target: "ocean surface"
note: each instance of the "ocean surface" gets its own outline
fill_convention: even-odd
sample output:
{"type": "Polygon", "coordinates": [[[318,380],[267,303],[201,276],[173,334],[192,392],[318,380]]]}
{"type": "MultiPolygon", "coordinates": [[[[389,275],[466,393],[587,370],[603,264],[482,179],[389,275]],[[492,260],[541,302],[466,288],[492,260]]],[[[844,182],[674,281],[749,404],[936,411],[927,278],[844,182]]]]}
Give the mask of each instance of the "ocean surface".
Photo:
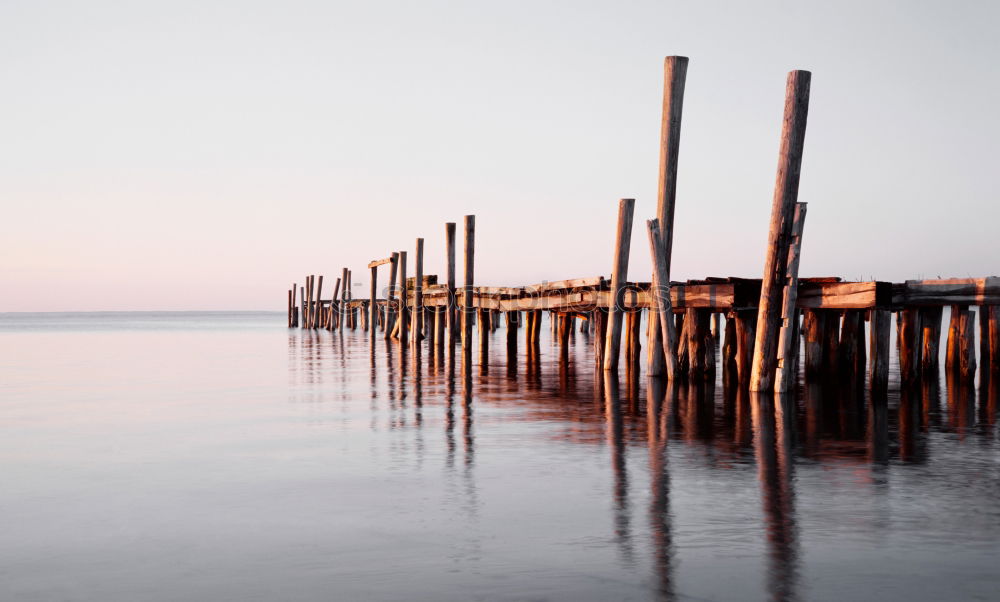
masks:
{"type": "Polygon", "coordinates": [[[503,327],[492,336],[488,364],[462,362],[462,354],[406,353],[378,338],[373,350],[366,333],[288,330],[283,312],[175,313],[0,314],[0,601],[38,601],[678,600],[1000,600],[1000,456],[996,394],[940,379],[901,395],[894,366],[888,398],[873,404],[865,392],[835,381],[804,386],[783,402],[735,394],[717,381],[669,386],[623,370],[616,381],[595,373],[589,335],[575,332],[564,362],[544,320],[540,353],[508,357],[503,327]]]}

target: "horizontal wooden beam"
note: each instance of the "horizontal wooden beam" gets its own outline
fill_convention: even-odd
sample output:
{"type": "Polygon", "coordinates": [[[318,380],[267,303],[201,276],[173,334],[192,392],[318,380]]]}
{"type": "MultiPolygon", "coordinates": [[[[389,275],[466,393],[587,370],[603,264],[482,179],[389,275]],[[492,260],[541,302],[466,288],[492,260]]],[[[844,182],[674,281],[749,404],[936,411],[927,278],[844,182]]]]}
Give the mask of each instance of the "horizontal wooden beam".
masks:
{"type": "Polygon", "coordinates": [[[369,269],[375,267],[386,264],[391,262],[391,257],[373,260],[367,266],[369,269]]]}
{"type": "Polygon", "coordinates": [[[908,280],[901,285],[895,285],[892,297],[893,305],[904,306],[978,305],[1000,305],[1000,278],[996,277],[978,278],[928,280],[908,280]]]}

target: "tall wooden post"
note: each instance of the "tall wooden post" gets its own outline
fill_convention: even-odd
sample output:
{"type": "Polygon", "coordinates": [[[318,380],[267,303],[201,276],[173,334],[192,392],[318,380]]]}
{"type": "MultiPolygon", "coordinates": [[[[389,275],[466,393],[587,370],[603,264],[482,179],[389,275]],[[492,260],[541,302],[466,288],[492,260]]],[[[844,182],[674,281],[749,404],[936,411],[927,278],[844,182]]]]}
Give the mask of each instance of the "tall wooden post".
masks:
{"type": "Polygon", "coordinates": [[[630,243],[634,204],[634,199],[620,199],[614,251],[614,269],[612,273],[607,342],[605,349],[604,370],[617,370],[619,358],[623,312],[624,308],[624,293],[628,267],[630,243]]]}
{"type": "Polygon", "coordinates": [[[306,288],[304,284],[303,286],[299,287],[300,309],[300,319],[299,323],[302,329],[307,327],[306,319],[307,321],[306,299],[305,290],[306,288]]]}
{"type": "Polygon", "coordinates": [[[774,381],[780,320],[782,292],[784,287],[795,206],[797,199],[808,109],[811,74],[807,71],[793,71],[788,74],[781,144],[760,300],[758,310],[757,328],[750,386],[751,391],[766,391],[772,389],[774,381]]]}
{"type": "Polygon", "coordinates": [[[471,353],[472,335],[472,318],[474,314],[473,300],[474,266],[475,215],[466,215],[464,219],[464,278],[462,308],[462,339],[463,357],[469,357],[465,354],[471,353]]]}
{"type": "Polygon", "coordinates": [[[446,282],[448,294],[448,302],[446,306],[446,324],[449,338],[453,341],[458,339],[459,335],[456,318],[457,313],[456,284],[456,224],[452,222],[445,223],[446,235],[446,253],[447,267],[446,282]]]}
{"type": "Polygon", "coordinates": [[[342,283],[340,311],[339,313],[338,328],[343,331],[344,324],[347,320],[347,305],[349,281],[349,271],[345,266],[342,270],[342,275],[341,279],[342,283]]]}
{"type": "Polygon", "coordinates": [[[794,213],[789,254],[787,260],[786,274],[787,282],[784,287],[782,299],[781,320],[778,341],[775,387],[778,392],[787,392],[793,390],[795,382],[795,348],[798,344],[798,331],[797,327],[798,315],[797,305],[798,277],[802,239],[807,208],[807,203],[796,203],[794,213]]]}
{"type": "Polygon", "coordinates": [[[390,269],[389,284],[387,290],[386,301],[386,321],[384,331],[384,336],[387,341],[391,339],[393,330],[395,325],[395,318],[397,311],[395,308],[394,292],[396,284],[399,256],[398,252],[392,252],[390,258],[390,269]]]}
{"type": "MultiPolygon", "coordinates": [[[[657,212],[656,217],[661,234],[658,252],[666,266],[666,274],[660,281],[669,287],[672,248],[681,124],[688,58],[680,56],[667,56],[664,62],[664,83],[661,125],[657,212]]],[[[666,366],[662,339],[663,335],[659,313],[650,312],[648,327],[647,371],[650,376],[658,376],[664,373],[666,366]]]]}
{"type": "Polygon", "coordinates": [[[400,302],[398,323],[400,327],[398,336],[401,347],[405,348],[408,342],[409,326],[408,322],[407,275],[407,251],[399,251],[399,288],[400,302]]]}
{"type": "Polygon", "coordinates": [[[419,346],[424,333],[423,283],[423,238],[417,238],[415,246],[415,266],[414,289],[413,326],[412,331],[411,346],[415,351],[419,346]]]}
{"type": "Polygon", "coordinates": [[[676,344],[670,292],[669,270],[663,249],[665,244],[662,240],[658,219],[647,220],[651,258],[653,267],[650,299],[651,305],[648,324],[650,334],[647,364],[650,376],[657,361],[665,363],[667,379],[674,380],[677,375],[677,363],[674,351],[676,344]],[[661,330],[659,338],[652,335],[655,329],[661,330]],[[658,354],[659,360],[653,357],[658,354]]]}
{"type": "Polygon", "coordinates": [[[370,342],[374,345],[375,338],[377,319],[377,266],[371,266],[370,287],[369,324],[370,342]]]}

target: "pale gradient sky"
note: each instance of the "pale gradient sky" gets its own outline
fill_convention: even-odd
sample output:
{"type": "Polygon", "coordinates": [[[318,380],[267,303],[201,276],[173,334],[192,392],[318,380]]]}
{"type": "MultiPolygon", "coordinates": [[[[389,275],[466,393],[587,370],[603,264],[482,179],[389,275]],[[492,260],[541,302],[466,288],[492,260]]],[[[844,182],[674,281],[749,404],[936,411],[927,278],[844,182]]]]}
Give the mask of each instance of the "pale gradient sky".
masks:
{"type": "Polygon", "coordinates": [[[992,2],[248,2],[6,1],[0,4],[0,200],[0,311],[155,309],[283,309],[287,287],[307,273],[334,275],[344,265],[355,269],[356,296],[367,296],[367,261],[426,239],[426,273],[444,273],[443,222],[477,214],[477,283],[507,285],[610,273],[617,198],[637,198],[630,279],[649,280],[649,259],[643,224],[655,211],[663,56],[690,56],[681,145],[673,278],[761,274],[775,173],[786,72],[800,67],[814,73],[799,201],[809,202],[801,274],[885,279],[996,274],[1000,140],[1000,4],[992,2]]]}

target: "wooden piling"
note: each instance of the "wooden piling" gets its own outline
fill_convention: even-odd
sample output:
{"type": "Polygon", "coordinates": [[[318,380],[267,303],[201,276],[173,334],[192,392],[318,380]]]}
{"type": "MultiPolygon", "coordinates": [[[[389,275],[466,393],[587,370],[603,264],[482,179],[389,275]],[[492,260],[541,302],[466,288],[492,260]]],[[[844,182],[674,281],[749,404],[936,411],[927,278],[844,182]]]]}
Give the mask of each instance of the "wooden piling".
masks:
{"type": "Polygon", "coordinates": [[[658,219],[647,220],[647,229],[650,247],[651,260],[653,268],[650,295],[651,306],[648,323],[649,334],[647,354],[647,368],[649,376],[656,376],[655,366],[659,363],[663,364],[667,378],[672,381],[677,375],[677,362],[675,354],[676,340],[670,293],[669,269],[658,219]],[[659,336],[655,336],[654,330],[660,330],[659,336]]]}
{"type": "Polygon", "coordinates": [[[310,275],[306,277],[305,287],[306,297],[304,297],[304,308],[305,316],[303,322],[303,328],[307,329],[311,328],[311,316],[312,294],[312,276],[310,275]]]}
{"type": "MultiPolygon", "coordinates": [[[[993,305],[989,306],[982,306],[980,309],[987,312],[989,348],[989,360],[991,379],[995,379],[1000,372],[1000,306],[993,305]]],[[[1000,385],[994,383],[991,387],[991,390],[1000,389],[1000,385]]]]}
{"type": "Polygon", "coordinates": [[[920,309],[921,345],[920,356],[921,372],[928,374],[936,374],[939,369],[939,346],[941,335],[943,307],[928,307],[920,309]]]}
{"type": "Polygon", "coordinates": [[[757,317],[757,312],[751,309],[734,311],[737,342],[737,365],[740,387],[748,387],[751,381],[752,367],[756,337],[757,317]]]}
{"type": "Polygon", "coordinates": [[[320,309],[321,307],[321,297],[323,282],[323,275],[319,275],[316,289],[315,302],[315,309],[313,315],[313,322],[312,327],[315,328],[319,327],[319,320],[321,313],[320,309]]]}
{"type": "Polygon", "coordinates": [[[620,350],[625,284],[627,276],[631,232],[634,204],[634,199],[620,199],[614,251],[614,268],[611,281],[611,305],[609,309],[609,324],[605,349],[604,366],[605,370],[617,370],[620,350]]]}
{"type": "Polygon", "coordinates": [[[963,305],[952,305],[950,308],[950,316],[948,334],[946,348],[946,371],[951,374],[957,373],[960,369],[960,359],[959,355],[960,345],[961,322],[962,316],[968,306],[963,305]]]}
{"type": "Polygon", "coordinates": [[[963,382],[970,383],[974,381],[976,370],[975,339],[975,311],[967,308],[962,311],[960,319],[959,368],[959,376],[963,382]]]}
{"type": "Polygon", "coordinates": [[[798,334],[798,314],[797,303],[799,283],[798,277],[802,240],[807,209],[807,204],[798,202],[794,204],[793,221],[785,274],[786,280],[783,288],[776,364],[775,389],[779,392],[787,392],[793,390],[796,375],[794,357],[799,343],[798,334]]]}
{"type": "Polygon", "coordinates": [[[910,385],[916,382],[919,376],[919,343],[920,319],[919,309],[910,307],[901,311],[901,321],[899,325],[899,360],[900,380],[903,385],[910,385]]]}
{"type": "Polygon", "coordinates": [[[370,342],[374,344],[376,330],[377,316],[376,314],[377,310],[377,265],[370,268],[370,287],[369,310],[369,324],[370,342]]]}
{"type": "Polygon", "coordinates": [[[349,281],[349,271],[345,266],[342,270],[342,277],[341,275],[342,287],[340,293],[341,297],[340,302],[340,306],[338,314],[338,329],[342,331],[347,320],[347,305],[349,281]]]}
{"type": "Polygon", "coordinates": [[[414,289],[414,304],[412,312],[413,320],[413,324],[411,342],[411,347],[415,350],[419,347],[421,338],[424,336],[424,318],[423,293],[423,254],[424,238],[416,238],[415,247],[415,266],[414,289]]]}
{"type": "Polygon", "coordinates": [[[891,315],[889,311],[881,309],[871,309],[870,313],[869,378],[869,386],[872,391],[883,392],[887,390],[888,386],[890,343],[891,315]]]}
{"type": "Polygon", "coordinates": [[[462,341],[463,355],[471,352],[473,302],[474,265],[475,215],[465,215],[464,220],[464,280],[462,310],[462,341]]]}
{"type": "MultiPolygon", "coordinates": [[[[710,313],[702,308],[687,308],[685,319],[685,329],[687,337],[688,365],[689,379],[701,379],[711,372],[707,367],[707,345],[711,339],[710,326],[710,313]]],[[[714,352],[711,357],[714,359],[714,352]]]]}
{"type": "Polygon", "coordinates": [[[735,321],[732,316],[727,316],[724,329],[724,338],[721,346],[723,383],[727,387],[733,384],[738,385],[737,351],[736,336],[736,326],[735,321]]]}
{"type": "Polygon", "coordinates": [[[765,264],[758,313],[757,328],[750,386],[751,391],[767,391],[773,388],[776,364],[782,293],[786,274],[794,212],[797,198],[808,109],[811,74],[807,71],[791,71],[787,79],[785,106],[781,142],[765,264]]]}
{"type": "Polygon", "coordinates": [[[451,340],[458,340],[459,336],[459,332],[456,318],[457,312],[456,285],[456,223],[452,222],[445,223],[446,245],[446,263],[447,267],[446,280],[446,284],[448,292],[448,298],[446,318],[446,324],[449,336],[451,340]]]}
{"type": "Polygon", "coordinates": [[[400,299],[398,323],[399,325],[399,332],[398,337],[401,347],[405,348],[408,344],[409,328],[407,276],[407,251],[399,251],[399,268],[398,272],[399,276],[398,287],[400,299]]]}
{"type": "MultiPolygon", "coordinates": [[[[667,56],[664,62],[664,82],[661,124],[657,211],[656,218],[661,234],[654,264],[661,260],[666,269],[659,280],[669,287],[675,210],[679,150],[683,104],[688,58],[681,56],[667,56]]],[[[647,372],[650,376],[658,376],[668,369],[663,340],[664,332],[661,325],[662,313],[650,312],[648,327],[647,372]]],[[[673,366],[676,370],[676,360],[673,366]]]]}
{"type": "Polygon", "coordinates": [[[804,371],[807,378],[811,378],[821,375],[823,367],[825,324],[825,313],[821,310],[804,310],[803,315],[802,329],[803,333],[805,358],[804,371]]]}
{"type": "Polygon", "coordinates": [[[306,322],[307,318],[305,287],[304,285],[299,288],[300,296],[299,294],[300,304],[300,318],[299,323],[302,328],[306,328],[307,326],[306,322]]]}
{"type": "Polygon", "coordinates": [[[339,276],[335,282],[335,288],[331,300],[330,315],[328,327],[331,331],[337,327],[339,319],[339,314],[338,307],[339,309],[338,295],[340,294],[341,284],[341,279],[339,276]]]}
{"type": "Polygon", "coordinates": [[[390,257],[390,273],[387,291],[385,335],[385,340],[389,341],[392,337],[392,332],[396,324],[396,315],[399,313],[395,305],[394,295],[397,276],[399,253],[393,252],[390,257]]]}
{"type": "Polygon", "coordinates": [[[594,312],[594,321],[595,335],[593,339],[593,344],[595,360],[595,364],[599,367],[603,367],[605,356],[605,347],[607,339],[606,335],[608,322],[608,309],[604,308],[597,308],[594,312]]]}

